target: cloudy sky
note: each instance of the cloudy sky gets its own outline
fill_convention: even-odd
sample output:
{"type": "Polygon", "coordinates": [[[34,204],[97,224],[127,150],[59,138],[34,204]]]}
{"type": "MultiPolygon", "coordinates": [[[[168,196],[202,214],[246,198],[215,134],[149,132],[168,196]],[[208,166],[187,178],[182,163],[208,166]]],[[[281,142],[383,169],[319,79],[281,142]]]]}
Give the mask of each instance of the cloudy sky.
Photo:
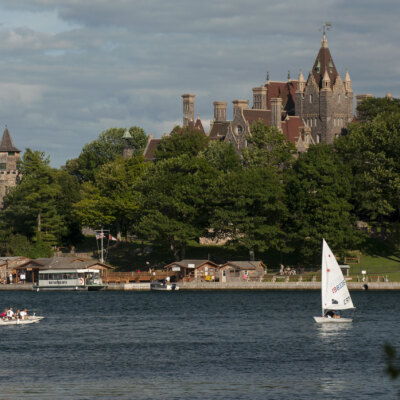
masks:
{"type": "Polygon", "coordinates": [[[68,159],[78,156],[84,144],[96,139],[102,131],[112,127],[129,127],[135,124],[158,138],[182,120],[181,93],[196,93],[195,111],[207,126],[213,115],[213,100],[228,101],[228,118],[231,114],[231,101],[235,99],[251,99],[251,88],[263,84],[268,70],[271,80],[287,80],[288,69],[296,79],[301,68],[306,76],[319,50],[321,37],[318,27],[328,20],[333,26],[327,37],[334,62],[342,77],[348,67],[355,94],[368,93],[383,97],[389,90],[393,97],[400,97],[400,25],[398,21],[400,2],[396,0],[279,0],[27,0],[0,0],[0,127],[8,126],[16,146],[23,150],[27,147],[44,151],[49,155],[53,166],[60,167],[68,159]]]}

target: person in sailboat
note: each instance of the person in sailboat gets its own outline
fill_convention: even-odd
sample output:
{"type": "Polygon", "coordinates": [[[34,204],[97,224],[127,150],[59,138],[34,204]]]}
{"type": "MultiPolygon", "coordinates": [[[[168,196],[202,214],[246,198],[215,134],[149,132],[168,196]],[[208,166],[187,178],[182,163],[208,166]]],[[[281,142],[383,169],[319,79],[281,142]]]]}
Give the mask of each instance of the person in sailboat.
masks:
{"type": "Polygon", "coordinates": [[[325,313],[325,317],[330,318],[340,318],[340,316],[336,311],[332,310],[330,310],[328,309],[325,313]]]}

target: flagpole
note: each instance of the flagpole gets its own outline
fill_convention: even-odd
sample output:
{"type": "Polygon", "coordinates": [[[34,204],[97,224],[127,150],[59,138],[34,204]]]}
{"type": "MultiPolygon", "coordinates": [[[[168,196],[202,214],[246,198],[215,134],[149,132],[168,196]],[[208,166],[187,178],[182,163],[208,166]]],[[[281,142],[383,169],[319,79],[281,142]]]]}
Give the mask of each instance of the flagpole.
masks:
{"type": "Polygon", "coordinates": [[[103,250],[103,238],[104,236],[103,231],[103,227],[101,227],[101,236],[100,234],[101,240],[101,257],[100,262],[103,263],[104,263],[103,250]]]}

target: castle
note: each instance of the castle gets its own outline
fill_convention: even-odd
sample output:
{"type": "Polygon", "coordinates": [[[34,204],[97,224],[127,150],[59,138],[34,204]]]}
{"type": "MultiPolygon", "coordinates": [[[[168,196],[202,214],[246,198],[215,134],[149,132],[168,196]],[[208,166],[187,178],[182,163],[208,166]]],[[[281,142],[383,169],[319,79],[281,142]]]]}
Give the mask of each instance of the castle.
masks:
{"type": "MultiPolygon", "coordinates": [[[[336,68],[327,44],[326,36],[324,31],[320,49],[306,81],[301,70],[297,80],[290,79],[290,73],[286,82],[270,81],[268,76],[265,84],[253,88],[253,105],[250,109],[248,100],[233,100],[233,117],[231,121],[226,120],[227,103],[223,101],[214,101],[214,119],[210,125],[209,138],[232,142],[239,152],[247,146],[246,138],[251,132],[251,127],[253,123],[260,120],[266,124],[275,127],[283,133],[287,139],[295,144],[298,152],[303,152],[307,150],[310,144],[321,143],[333,143],[334,139],[343,133],[348,125],[354,118],[354,97],[349,74],[347,69],[343,81],[336,68]]],[[[183,126],[200,126],[199,119],[195,122],[194,117],[194,94],[183,94],[183,126]]]]}
{"type": "Polygon", "coordinates": [[[3,134],[2,139],[0,143],[0,208],[4,207],[3,200],[6,195],[11,187],[15,187],[17,183],[18,170],[17,169],[17,162],[19,159],[21,151],[14,146],[14,145],[7,127],[6,127],[3,134]]]}

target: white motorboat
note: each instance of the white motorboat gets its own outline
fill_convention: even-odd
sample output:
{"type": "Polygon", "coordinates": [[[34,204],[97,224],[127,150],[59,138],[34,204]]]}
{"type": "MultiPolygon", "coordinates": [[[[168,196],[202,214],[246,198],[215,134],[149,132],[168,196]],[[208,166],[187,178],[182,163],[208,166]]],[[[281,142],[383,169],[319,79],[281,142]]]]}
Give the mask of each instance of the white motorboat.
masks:
{"type": "Polygon", "coordinates": [[[42,316],[29,316],[24,319],[14,319],[16,318],[10,319],[0,319],[0,326],[7,325],[21,325],[28,324],[37,323],[45,317],[42,316]]]}
{"type": "Polygon", "coordinates": [[[150,288],[152,290],[164,291],[179,290],[179,286],[175,283],[171,283],[168,281],[164,279],[162,280],[156,280],[152,282],[151,281],[150,288]]]}
{"type": "Polygon", "coordinates": [[[352,322],[352,318],[345,318],[339,317],[335,311],[355,309],[345,280],[341,269],[337,262],[335,257],[325,240],[323,239],[321,275],[321,288],[322,310],[322,317],[314,317],[315,322],[320,323],[344,323],[352,322]]]}

